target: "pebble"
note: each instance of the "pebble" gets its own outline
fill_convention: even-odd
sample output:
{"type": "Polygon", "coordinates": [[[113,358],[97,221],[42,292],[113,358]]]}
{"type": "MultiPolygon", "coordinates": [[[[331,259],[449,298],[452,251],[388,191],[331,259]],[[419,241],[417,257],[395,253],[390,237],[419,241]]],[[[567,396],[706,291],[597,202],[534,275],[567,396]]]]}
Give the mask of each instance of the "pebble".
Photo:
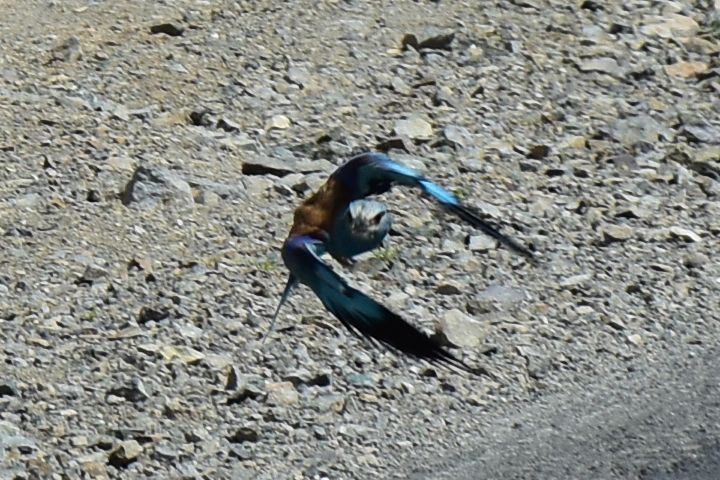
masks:
{"type": "Polygon", "coordinates": [[[479,346],[484,340],[487,330],[487,326],[464,313],[458,309],[450,309],[441,318],[436,325],[436,331],[445,342],[456,347],[465,348],[473,348],[479,346]]]}
{"type": "Polygon", "coordinates": [[[429,140],[433,135],[433,129],[431,124],[426,120],[417,115],[412,115],[406,119],[398,120],[395,124],[394,131],[396,135],[409,138],[413,140],[429,140]]]}
{"type": "Polygon", "coordinates": [[[698,234],[693,231],[689,229],[678,226],[674,226],[669,229],[672,236],[679,239],[683,240],[687,242],[700,242],[702,239],[698,234]]]}

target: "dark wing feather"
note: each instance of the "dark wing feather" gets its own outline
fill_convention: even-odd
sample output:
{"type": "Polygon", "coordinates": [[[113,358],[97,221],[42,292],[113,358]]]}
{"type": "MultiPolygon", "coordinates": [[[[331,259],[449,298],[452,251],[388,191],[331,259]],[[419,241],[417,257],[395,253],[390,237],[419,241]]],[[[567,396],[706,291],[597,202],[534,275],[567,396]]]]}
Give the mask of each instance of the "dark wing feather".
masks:
{"type": "Polygon", "coordinates": [[[514,251],[534,261],[534,256],[532,252],[518,242],[500,232],[493,226],[479,216],[477,212],[462,204],[456,196],[442,187],[429,180],[414,170],[390,159],[386,154],[371,152],[354,157],[344,166],[339,168],[340,176],[350,178],[357,184],[357,196],[371,195],[378,193],[377,185],[384,185],[392,183],[420,188],[427,194],[432,197],[448,210],[481,231],[497,240],[514,251]]]}
{"type": "Polygon", "coordinates": [[[445,349],[439,342],[425,334],[386,307],[349,285],[316,255],[316,248],[322,243],[307,236],[296,236],[288,239],[283,248],[283,257],[293,276],[311,288],[328,310],[336,317],[352,332],[358,336],[376,340],[387,346],[411,356],[424,359],[433,363],[442,363],[470,372],[477,373],[445,349]]]}

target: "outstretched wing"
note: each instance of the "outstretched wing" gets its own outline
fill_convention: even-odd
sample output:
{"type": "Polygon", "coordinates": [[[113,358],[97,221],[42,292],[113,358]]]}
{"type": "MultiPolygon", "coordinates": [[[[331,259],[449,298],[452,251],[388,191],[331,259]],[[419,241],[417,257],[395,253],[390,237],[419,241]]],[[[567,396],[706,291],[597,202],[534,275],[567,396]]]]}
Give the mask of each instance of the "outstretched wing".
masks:
{"type": "Polygon", "coordinates": [[[386,307],[350,286],[317,256],[324,250],[322,242],[306,235],[297,235],[287,239],[283,247],[282,256],[293,277],[311,288],[328,310],[356,335],[378,341],[387,346],[398,350],[406,354],[436,363],[443,363],[473,373],[477,372],[456,358],[434,339],[423,333],[386,307]]]}
{"type": "Polygon", "coordinates": [[[462,219],[508,247],[530,259],[534,259],[533,253],[518,242],[503,234],[496,228],[481,218],[478,212],[470,207],[463,205],[455,195],[438,185],[434,183],[418,172],[392,160],[387,155],[377,152],[371,152],[355,156],[333,173],[333,177],[340,181],[348,188],[352,189],[353,198],[362,198],[369,195],[384,193],[394,184],[410,186],[419,188],[436,200],[447,209],[462,219]]]}

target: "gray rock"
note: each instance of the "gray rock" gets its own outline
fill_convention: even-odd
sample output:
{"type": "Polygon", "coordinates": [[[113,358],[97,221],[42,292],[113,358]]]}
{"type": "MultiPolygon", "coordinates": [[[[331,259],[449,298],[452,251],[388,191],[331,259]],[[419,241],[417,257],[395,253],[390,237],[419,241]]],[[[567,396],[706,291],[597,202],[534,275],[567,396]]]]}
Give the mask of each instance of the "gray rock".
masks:
{"type": "Polygon", "coordinates": [[[236,430],[227,438],[230,443],[242,443],[249,442],[253,443],[258,441],[260,437],[259,433],[256,429],[252,427],[246,426],[247,427],[242,427],[236,430]]]}
{"type": "Polygon", "coordinates": [[[154,208],[158,206],[171,206],[182,209],[193,208],[194,202],[191,187],[185,180],[178,175],[166,169],[157,167],[140,165],[136,168],[131,179],[126,185],[121,197],[124,205],[142,209],[154,208]]]}
{"type": "Polygon", "coordinates": [[[270,383],[266,384],[265,389],[267,393],[267,403],[271,405],[288,407],[295,404],[299,401],[299,396],[292,382],[279,382],[275,383],[270,383]]]}
{"type": "Polygon", "coordinates": [[[242,171],[245,175],[265,175],[270,174],[282,177],[297,172],[306,174],[314,172],[331,171],[333,167],[330,163],[324,160],[297,160],[293,159],[283,160],[267,157],[257,157],[243,162],[242,171]]]}
{"type": "Polygon", "coordinates": [[[182,25],[175,23],[167,22],[169,23],[163,23],[150,26],[150,32],[153,34],[164,34],[170,36],[179,36],[183,35],[185,29],[182,25]]]}
{"type": "Polygon", "coordinates": [[[623,71],[616,60],[614,58],[606,57],[600,57],[584,61],[579,65],[579,69],[583,72],[599,72],[619,76],[623,74],[623,71]]]}
{"type": "Polygon", "coordinates": [[[631,226],[627,225],[604,225],[601,230],[604,241],[609,242],[622,241],[626,241],[634,236],[634,230],[631,226]]]}
{"type": "Polygon", "coordinates": [[[118,443],[108,455],[108,464],[121,468],[126,467],[131,463],[138,460],[139,457],[143,451],[143,447],[135,440],[128,440],[118,443]]]}
{"type": "Polygon", "coordinates": [[[412,115],[405,119],[399,120],[395,123],[394,132],[397,135],[401,137],[406,137],[413,140],[429,140],[433,135],[433,130],[432,126],[429,122],[418,115],[412,115]]]}
{"type": "Polygon", "coordinates": [[[450,125],[443,129],[443,135],[446,141],[455,148],[467,148],[473,145],[473,140],[472,136],[468,130],[462,127],[450,125]]]}
{"type": "Polygon", "coordinates": [[[683,240],[687,242],[699,242],[702,240],[700,236],[692,230],[678,226],[674,226],[669,229],[672,236],[679,239],[683,240]]]}
{"type": "Polygon", "coordinates": [[[487,326],[457,309],[451,309],[443,315],[436,325],[436,331],[441,340],[452,346],[464,348],[474,348],[480,345],[484,340],[487,330],[487,326]]]}
{"type": "Polygon", "coordinates": [[[468,248],[472,251],[485,252],[497,249],[497,240],[493,239],[493,238],[486,235],[474,235],[469,237],[468,248]]]}

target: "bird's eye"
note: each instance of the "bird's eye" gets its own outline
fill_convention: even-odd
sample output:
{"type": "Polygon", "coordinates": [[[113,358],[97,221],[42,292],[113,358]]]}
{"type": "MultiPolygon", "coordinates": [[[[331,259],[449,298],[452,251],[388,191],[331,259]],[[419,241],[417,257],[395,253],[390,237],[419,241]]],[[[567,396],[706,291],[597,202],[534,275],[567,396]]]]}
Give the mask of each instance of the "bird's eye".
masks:
{"type": "Polygon", "coordinates": [[[385,214],[385,212],[380,212],[373,217],[372,220],[375,224],[379,224],[385,214]]]}

